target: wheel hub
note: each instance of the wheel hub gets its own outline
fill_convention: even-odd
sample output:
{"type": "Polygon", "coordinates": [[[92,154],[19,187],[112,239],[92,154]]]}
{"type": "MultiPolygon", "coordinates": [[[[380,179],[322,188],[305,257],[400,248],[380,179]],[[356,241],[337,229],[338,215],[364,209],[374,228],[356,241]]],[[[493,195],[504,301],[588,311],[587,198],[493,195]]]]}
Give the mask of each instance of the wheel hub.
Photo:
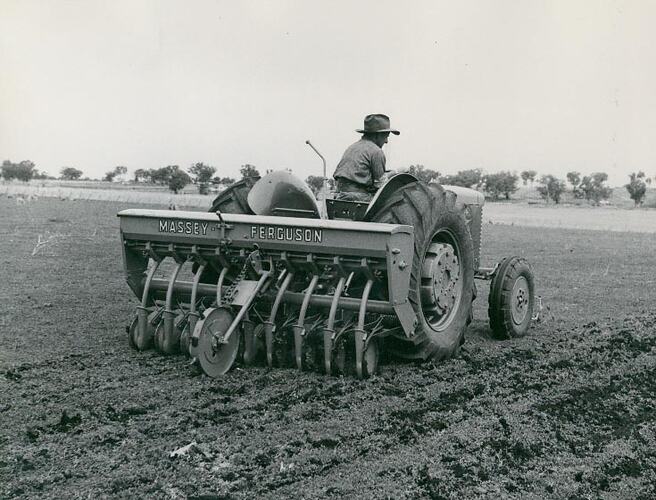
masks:
{"type": "Polygon", "coordinates": [[[208,309],[201,327],[200,337],[198,341],[198,346],[195,353],[204,372],[211,377],[215,378],[225,374],[232,366],[236,359],[239,347],[241,330],[237,329],[228,339],[223,338],[233,320],[233,315],[228,309],[220,307],[208,309]]]}
{"type": "Polygon", "coordinates": [[[513,322],[518,325],[523,323],[528,313],[529,305],[529,287],[528,282],[524,276],[520,276],[514,283],[511,295],[511,311],[513,322]]]}
{"type": "Polygon", "coordinates": [[[462,288],[460,262],[454,248],[450,244],[433,242],[428,248],[422,268],[421,281],[421,299],[423,312],[428,323],[433,327],[439,327],[448,320],[459,304],[462,288]]]}

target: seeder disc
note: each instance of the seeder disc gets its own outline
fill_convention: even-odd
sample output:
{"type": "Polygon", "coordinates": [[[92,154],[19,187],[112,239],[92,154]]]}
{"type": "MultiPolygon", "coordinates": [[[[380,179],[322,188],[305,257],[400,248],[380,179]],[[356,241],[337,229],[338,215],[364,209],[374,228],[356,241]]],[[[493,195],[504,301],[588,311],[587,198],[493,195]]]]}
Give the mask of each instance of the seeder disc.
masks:
{"type": "Polygon", "coordinates": [[[209,311],[202,324],[198,346],[195,350],[195,354],[199,362],[204,373],[211,377],[216,378],[228,372],[233,365],[237,356],[239,349],[241,332],[239,328],[235,330],[226,343],[219,343],[215,341],[215,337],[222,338],[232,323],[234,317],[229,309],[221,307],[209,311]]]}
{"type": "Polygon", "coordinates": [[[138,326],[138,318],[135,314],[135,316],[127,329],[127,333],[128,343],[131,348],[136,350],[137,348],[135,341],[135,337],[137,332],[138,326]]]}
{"type": "Polygon", "coordinates": [[[244,341],[244,349],[243,360],[245,365],[252,365],[256,363],[260,357],[261,359],[265,353],[264,338],[264,324],[258,323],[250,333],[244,328],[243,343],[244,341]]]}
{"type": "Polygon", "coordinates": [[[182,333],[179,326],[184,320],[184,314],[180,313],[176,316],[170,318],[170,329],[168,332],[166,327],[167,315],[166,311],[163,318],[158,324],[155,330],[154,344],[158,351],[164,354],[173,354],[177,352],[179,348],[179,342],[181,334],[182,333]]]}
{"type": "Polygon", "coordinates": [[[190,352],[189,352],[191,332],[190,331],[190,324],[191,323],[187,322],[180,336],[179,344],[179,348],[182,353],[186,356],[190,356],[190,352]]]}
{"type": "Polygon", "coordinates": [[[346,332],[336,340],[333,348],[332,357],[332,366],[334,374],[345,376],[347,376],[355,374],[355,351],[352,332],[346,332]]]}
{"type": "MultiPolygon", "coordinates": [[[[156,309],[149,312],[145,311],[147,314],[145,325],[144,334],[141,338],[138,324],[133,336],[134,343],[137,349],[141,351],[148,349],[153,346],[153,340],[155,333],[155,325],[159,320],[161,314],[160,310],[156,309]]],[[[139,314],[143,314],[140,311],[139,314]]]]}
{"type": "Polygon", "coordinates": [[[367,378],[376,373],[378,368],[379,358],[379,346],[377,340],[373,339],[368,343],[366,348],[363,353],[362,374],[359,374],[360,378],[367,378]]]}

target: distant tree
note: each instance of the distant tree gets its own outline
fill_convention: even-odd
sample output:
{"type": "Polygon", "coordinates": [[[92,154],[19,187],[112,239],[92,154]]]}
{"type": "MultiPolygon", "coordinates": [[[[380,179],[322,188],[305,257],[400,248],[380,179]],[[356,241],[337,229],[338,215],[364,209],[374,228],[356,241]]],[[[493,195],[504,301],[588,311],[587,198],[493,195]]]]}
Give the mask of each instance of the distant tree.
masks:
{"type": "MultiPolygon", "coordinates": [[[[323,183],[323,177],[321,176],[309,175],[305,181],[311,189],[316,196],[319,193],[322,187],[323,183]]],[[[327,178],[327,187],[330,189],[334,189],[334,178],[327,178]]]]}
{"type": "Polygon", "coordinates": [[[217,170],[213,167],[205,164],[201,162],[193,164],[192,165],[189,170],[193,177],[194,182],[198,185],[199,193],[202,194],[207,194],[209,191],[209,187],[208,185],[213,176],[216,171],[217,170]]]}
{"type": "Polygon", "coordinates": [[[407,173],[413,175],[423,182],[429,183],[432,181],[436,181],[440,176],[440,172],[425,167],[422,165],[418,164],[416,165],[412,165],[407,169],[407,173]]]}
{"type": "Polygon", "coordinates": [[[83,174],[82,171],[73,167],[63,167],[60,172],[60,178],[63,180],[76,180],[80,179],[83,174]]]}
{"type": "Polygon", "coordinates": [[[537,172],[534,170],[525,170],[520,173],[520,175],[524,185],[526,186],[529,181],[532,185],[535,180],[537,176],[537,172]]]}
{"type": "Polygon", "coordinates": [[[629,193],[630,197],[634,202],[636,207],[643,204],[646,192],[647,184],[650,179],[648,179],[643,171],[639,171],[638,173],[632,173],[629,175],[630,181],[625,187],[629,193]]]}
{"type": "Polygon", "coordinates": [[[201,162],[193,164],[189,169],[189,172],[193,178],[196,183],[209,183],[213,176],[216,171],[216,168],[205,164],[201,162]]]}
{"type": "Polygon", "coordinates": [[[583,193],[580,188],[581,180],[581,174],[576,171],[571,171],[566,174],[567,180],[572,187],[572,191],[575,198],[583,198],[583,193]]]}
{"type": "Polygon", "coordinates": [[[470,169],[468,170],[463,170],[454,175],[448,175],[439,179],[441,184],[465,187],[470,188],[474,187],[475,188],[480,186],[482,181],[482,169],[470,169]]]}
{"type": "Polygon", "coordinates": [[[2,175],[6,180],[10,180],[14,179],[26,182],[33,178],[36,172],[35,165],[34,163],[28,160],[21,161],[20,163],[13,163],[6,159],[1,166],[2,175]]]}
{"type": "Polygon", "coordinates": [[[127,173],[127,167],[123,166],[116,166],[113,170],[106,172],[103,178],[103,181],[113,182],[117,177],[121,177],[127,173]]]}
{"type": "Polygon", "coordinates": [[[33,179],[38,179],[40,180],[49,179],[53,178],[45,171],[39,171],[35,169],[34,172],[33,179]]]}
{"type": "Polygon", "coordinates": [[[564,181],[549,174],[550,175],[543,175],[540,180],[540,184],[543,184],[537,188],[538,192],[547,202],[551,199],[557,204],[559,203],[563,192],[565,191],[566,185],[564,181]]]}
{"type": "Polygon", "coordinates": [[[225,186],[229,186],[235,183],[237,181],[233,178],[229,177],[222,177],[216,176],[218,177],[215,177],[210,181],[214,184],[220,184],[225,186]]]}
{"type": "Polygon", "coordinates": [[[184,170],[182,170],[177,166],[173,166],[174,168],[170,171],[170,175],[168,181],[168,188],[176,194],[192,181],[190,177],[184,170]]]}
{"type": "Polygon", "coordinates": [[[612,189],[604,184],[608,178],[608,174],[601,172],[591,174],[590,176],[584,176],[580,184],[580,188],[586,200],[593,202],[593,204],[598,205],[600,201],[608,199],[612,193],[612,189]]]}
{"type": "Polygon", "coordinates": [[[493,174],[488,174],[483,177],[483,183],[485,192],[489,194],[494,200],[498,200],[502,193],[508,201],[511,194],[517,191],[518,176],[514,173],[507,171],[503,171],[493,174]]]}
{"type": "Polygon", "coordinates": [[[152,170],[141,169],[137,169],[134,173],[134,181],[137,182],[151,182],[151,174],[152,170]]]}
{"type": "Polygon", "coordinates": [[[157,169],[152,169],[148,171],[150,175],[151,182],[158,184],[168,185],[173,172],[179,170],[179,166],[175,165],[170,165],[157,169]]]}
{"type": "Polygon", "coordinates": [[[245,178],[260,177],[260,173],[259,172],[255,166],[248,164],[246,164],[241,166],[240,171],[242,178],[245,178]]]}

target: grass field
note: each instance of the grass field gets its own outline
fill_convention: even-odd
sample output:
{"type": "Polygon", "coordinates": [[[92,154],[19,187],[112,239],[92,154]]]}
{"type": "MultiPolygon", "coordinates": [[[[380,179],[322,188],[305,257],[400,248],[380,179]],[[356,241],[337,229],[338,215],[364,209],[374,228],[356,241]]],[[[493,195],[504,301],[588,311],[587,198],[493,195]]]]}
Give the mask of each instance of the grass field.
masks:
{"type": "Polygon", "coordinates": [[[541,318],[525,338],[501,342],[490,339],[486,319],[487,287],[482,286],[461,356],[439,364],[385,364],[380,374],[367,381],[259,367],[238,368],[219,381],[200,376],[184,357],[132,352],[125,339],[124,328],[132,316],[136,302],[124,281],[116,213],[125,203],[43,198],[23,204],[0,196],[0,305],[0,449],[0,498],[28,497],[283,498],[456,498],[477,497],[654,498],[656,480],[656,234],[522,227],[495,223],[484,225],[483,261],[490,264],[507,254],[525,255],[533,265],[543,306],[541,318]],[[187,454],[171,458],[170,452],[193,442],[187,454]]]}
{"type": "MultiPolygon", "coordinates": [[[[540,204],[536,205],[527,203],[524,192],[517,194],[522,199],[516,199],[511,202],[487,202],[484,212],[484,223],[515,225],[537,227],[547,227],[620,231],[631,232],[656,232],[656,208],[633,209],[625,190],[616,189],[615,197],[622,208],[613,207],[594,207],[587,205],[578,206],[569,204],[559,206],[540,204]]],[[[217,194],[199,195],[195,186],[189,184],[182,193],[175,195],[162,186],[126,184],[102,182],[62,181],[33,181],[29,183],[0,183],[0,193],[19,199],[26,197],[37,197],[58,198],[62,200],[91,200],[122,203],[184,206],[196,209],[206,209],[217,194]]],[[[650,190],[648,201],[656,198],[656,190],[650,190]]]]}

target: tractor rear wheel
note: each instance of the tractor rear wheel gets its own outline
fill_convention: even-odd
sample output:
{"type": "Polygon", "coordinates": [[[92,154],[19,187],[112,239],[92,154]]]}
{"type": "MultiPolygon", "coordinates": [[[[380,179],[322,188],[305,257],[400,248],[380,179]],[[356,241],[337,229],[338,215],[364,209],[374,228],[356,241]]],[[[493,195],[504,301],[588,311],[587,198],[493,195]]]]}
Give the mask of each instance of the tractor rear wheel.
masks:
{"type": "Polygon", "coordinates": [[[505,339],[521,337],[525,335],[529,329],[533,313],[534,299],[534,280],[532,271],[528,262],[523,258],[515,256],[502,259],[490,284],[488,315],[493,336],[498,339],[505,339]]]}
{"type": "Polygon", "coordinates": [[[463,339],[471,309],[474,285],[474,253],[472,239],[464,217],[455,206],[455,197],[445,191],[438,185],[428,185],[419,181],[400,187],[371,218],[375,222],[410,225],[414,227],[414,253],[410,279],[409,300],[416,314],[417,324],[414,337],[405,342],[390,338],[392,353],[405,358],[426,359],[444,359],[452,356],[458,351],[463,339]]]}

